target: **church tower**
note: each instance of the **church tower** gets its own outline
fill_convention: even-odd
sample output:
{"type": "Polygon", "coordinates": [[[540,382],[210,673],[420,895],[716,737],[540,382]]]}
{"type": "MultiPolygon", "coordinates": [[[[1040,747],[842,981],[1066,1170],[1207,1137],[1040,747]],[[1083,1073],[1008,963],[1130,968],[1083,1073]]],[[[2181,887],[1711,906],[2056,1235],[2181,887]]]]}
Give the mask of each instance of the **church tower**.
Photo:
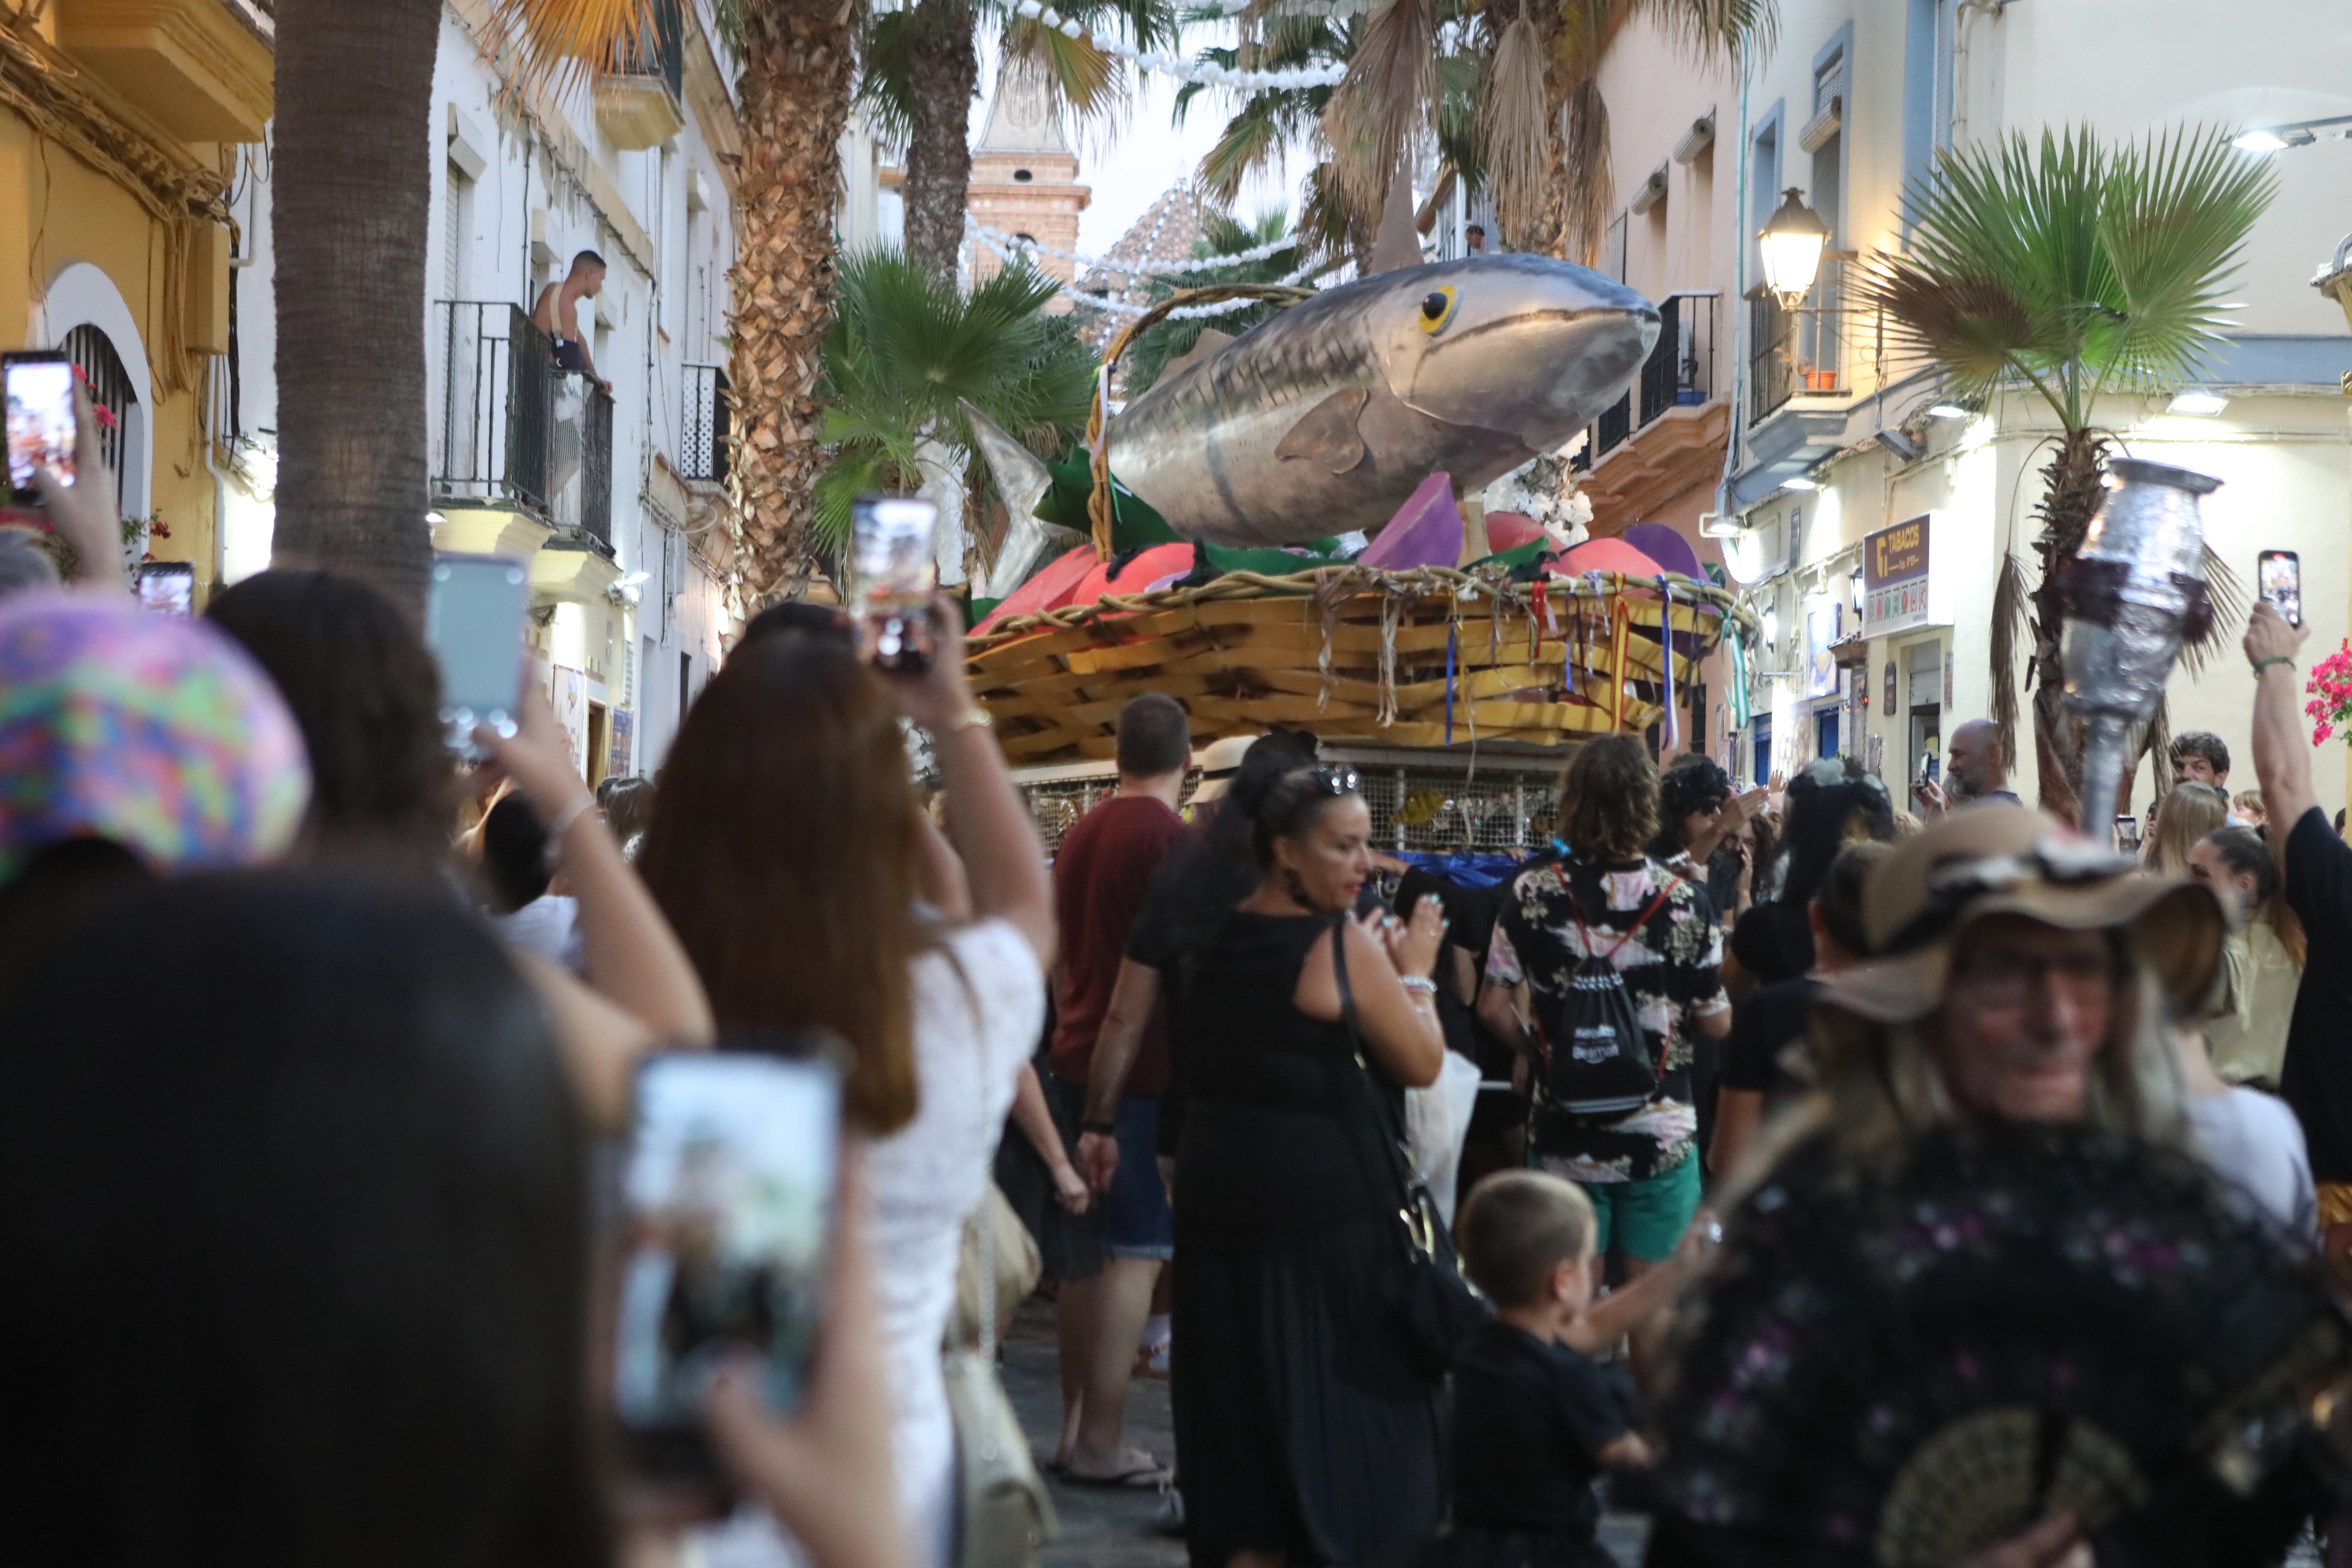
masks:
{"type": "MultiPolygon", "coordinates": [[[[972,151],[967,210],[976,223],[1065,251],[1076,250],[1079,216],[1090,202],[1090,188],[1076,183],[1078,162],[1063,136],[1059,112],[1041,67],[1017,58],[1002,68],[982,137],[972,151]]],[[[1002,259],[986,245],[972,241],[971,277],[976,284],[1001,270],[1002,259]]],[[[1039,268],[1066,285],[1074,280],[1074,264],[1066,258],[1040,255],[1039,268]]],[[[1070,308],[1066,299],[1058,299],[1048,308],[1058,313],[1070,308]]]]}

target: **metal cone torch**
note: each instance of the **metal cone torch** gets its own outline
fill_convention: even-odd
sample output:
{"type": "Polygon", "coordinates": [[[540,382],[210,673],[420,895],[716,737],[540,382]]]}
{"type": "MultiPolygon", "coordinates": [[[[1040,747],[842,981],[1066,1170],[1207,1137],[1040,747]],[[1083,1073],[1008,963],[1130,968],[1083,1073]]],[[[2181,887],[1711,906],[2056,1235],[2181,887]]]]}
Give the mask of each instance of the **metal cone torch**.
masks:
{"type": "Polygon", "coordinates": [[[2200,498],[2221,487],[2221,479],[2178,468],[2133,458],[2110,462],[2107,494],[2064,578],[2063,705],[2087,727],[2087,743],[2078,824],[2085,834],[2112,842],[2114,805],[2125,778],[2129,729],[2151,721],[2182,646],[2209,630],[2214,613],[2204,576],[2200,498]]]}

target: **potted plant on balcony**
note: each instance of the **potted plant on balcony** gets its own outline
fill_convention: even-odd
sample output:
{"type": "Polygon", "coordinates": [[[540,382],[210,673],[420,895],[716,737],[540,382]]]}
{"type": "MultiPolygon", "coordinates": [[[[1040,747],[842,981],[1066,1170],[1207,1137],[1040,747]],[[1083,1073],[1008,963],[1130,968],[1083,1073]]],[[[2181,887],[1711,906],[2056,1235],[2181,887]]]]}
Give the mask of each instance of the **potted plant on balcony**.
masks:
{"type": "MultiPolygon", "coordinates": [[[[2041,806],[2063,820],[2077,819],[2084,756],[2079,726],[2063,711],[2061,574],[2078,551],[2100,500],[2109,437],[2095,423],[2103,393],[2179,384],[2218,336],[2225,291],[2252,227],[2277,188],[2270,164],[2232,149],[2226,128],[2158,132],[2138,142],[2111,147],[2085,126],[1944,154],[1931,181],[1913,184],[1904,203],[1913,229],[1907,252],[1878,254],[1858,289],[1863,308],[1885,312],[1892,349],[1931,363],[1942,374],[1948,396],[1980,408],[2003,392],[2031,393],[2054,414],[2061,427],[2037,508],[2040,584],[2029,591],[2019,558],[2005,550],[1993,607],[1992,715],[2012,756],[2017,716],[2012,650],[2031,624],[2033,716],[2041,806]]],[[[2209,548],[2204,573],[2222,598],[2235,593],[2234,579],[2209,548]]]]}

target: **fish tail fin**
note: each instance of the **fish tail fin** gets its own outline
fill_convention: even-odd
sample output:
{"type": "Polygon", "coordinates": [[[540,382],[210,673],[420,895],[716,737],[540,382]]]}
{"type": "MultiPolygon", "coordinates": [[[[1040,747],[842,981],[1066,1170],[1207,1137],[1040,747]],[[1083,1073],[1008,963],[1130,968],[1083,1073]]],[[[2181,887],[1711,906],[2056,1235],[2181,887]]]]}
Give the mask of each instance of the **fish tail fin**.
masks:
{"type": "Polygon", "coordinates": [[[1008,522],[1005,535],[982,591],[982,596],[998,599],[1009,596],[1030,574],[1051,542],[1054,531],[1034,513],[1053,482],[1047,466],[1012,435],[994,423],[969,400],[959,398],[959,405],[971,427],[976,446],[987,465],[1007,510],[1008,522]]]}

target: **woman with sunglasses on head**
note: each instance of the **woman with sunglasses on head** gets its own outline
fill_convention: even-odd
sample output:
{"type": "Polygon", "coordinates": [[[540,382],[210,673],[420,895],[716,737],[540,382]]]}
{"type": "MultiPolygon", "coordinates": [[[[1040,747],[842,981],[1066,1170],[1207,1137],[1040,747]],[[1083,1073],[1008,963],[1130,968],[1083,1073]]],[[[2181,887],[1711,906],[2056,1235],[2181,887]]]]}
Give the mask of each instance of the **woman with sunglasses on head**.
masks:
{"type": "Polygon", "coordinates": [[[1378,1563],[1433,1531],[1441,1514],[1439,1388],[1418,1370],[1373,1295],[1402,1246],[1388,1128],[1402,1123],[1402,1089],[1433,1082],[1444,1054],[1431,978],[1444,925],[1435,900],[1423,900],[1409,918],[1349,915],[1371,871],[1370,820],[1351,768],[1300,767],[1280,775],[1255,805],[1251,837],[1259,881],[1223,919],[1206,923],[1166,968],[1173,1036],[1184,1039],[1188,1111],[1177,1157],[1174,1313],[1176,1435],[1192,1561],[1202,1568],[1279,1568],[1280,1563],[1378,1563]]]}

